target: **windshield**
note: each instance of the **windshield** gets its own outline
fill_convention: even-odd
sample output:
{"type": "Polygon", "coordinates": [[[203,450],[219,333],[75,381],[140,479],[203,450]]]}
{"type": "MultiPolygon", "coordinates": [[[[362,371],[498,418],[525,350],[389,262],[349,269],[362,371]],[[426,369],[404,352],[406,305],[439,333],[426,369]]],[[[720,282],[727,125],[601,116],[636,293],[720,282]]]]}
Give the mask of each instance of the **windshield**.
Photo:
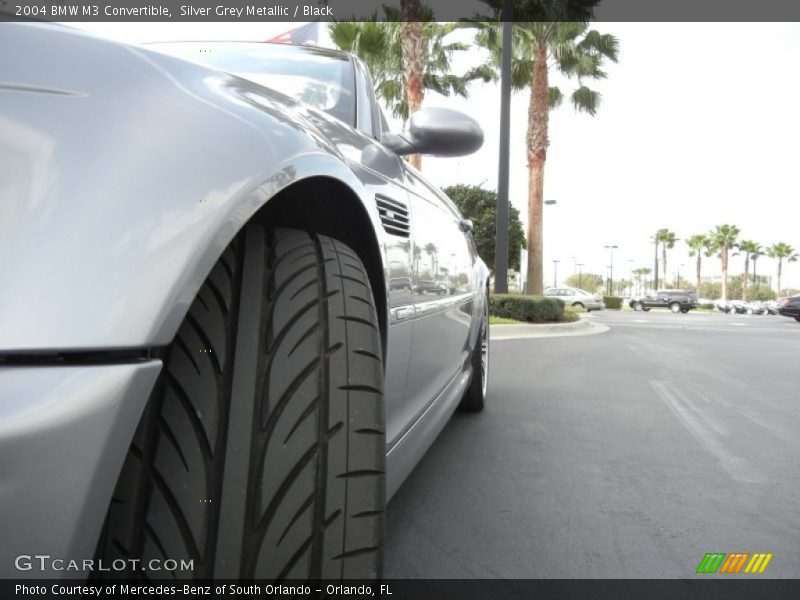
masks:
{"type": "Polygon", "coordinates": [[[354,123],[354,109],[351,65],[346,56],[311,47],[261,43],[221,42],[174,42],[148,45],[167,54],[222,70],[271,88],[308,105],[321,110],[351,125],[354,123]]]}

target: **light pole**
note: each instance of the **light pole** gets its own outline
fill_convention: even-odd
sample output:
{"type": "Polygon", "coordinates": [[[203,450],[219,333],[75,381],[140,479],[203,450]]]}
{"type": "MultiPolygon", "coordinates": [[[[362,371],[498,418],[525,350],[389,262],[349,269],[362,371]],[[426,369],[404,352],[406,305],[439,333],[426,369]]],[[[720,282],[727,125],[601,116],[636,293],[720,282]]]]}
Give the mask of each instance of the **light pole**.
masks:
{"type": "Polygon", "coordinates": [[[677,268],[676,279],[676,289],[680,289],[680,268],[686,265],[682,264],[679,264],[677,268]]]}
{"type": "Polygon", "coordinates": [[[654,267],[653,290],[654,293],[658,288],[659,273],[658,270],[658,251],[659,235],[661,231],[665,231],[663,229],[659,229],[654,237],[654,267]]]}
{"type": "Polygon", "coordinates": [[[558,264],[560,261],[556,259],[553,259],[554,269],[554,275],[553,286],[556,287],[557,285],[557,268],[558,264]]]}
{"type": "Polygon", "coordinates": [[[609,249],[610,255],[610,268],[608,288],[608,295],[612,295],[613,289],[612,291],[613,283],[613,250],[619,247],[616,245],[606,245],[605,248],[609,249]]]}
{"type": "Polygon", "coordinates": [[[576,265],[578,269],[578,274],[579,278],[578,283],[579,283],[578,288],[582,290],[582,267],[585,265],[582,263],[576,263],[576,265]]]}
{"type": "Polygon", "coordinates": [[[512,37],[513,17],[513,0],[504,0],[502,11],[503,22],[502,47],[500,120],[500,132],[496,226],[495,269],[495,291],[499,293],[508,293],[508,262],[509,168],[510,136],[511,74],[512,37]]]}

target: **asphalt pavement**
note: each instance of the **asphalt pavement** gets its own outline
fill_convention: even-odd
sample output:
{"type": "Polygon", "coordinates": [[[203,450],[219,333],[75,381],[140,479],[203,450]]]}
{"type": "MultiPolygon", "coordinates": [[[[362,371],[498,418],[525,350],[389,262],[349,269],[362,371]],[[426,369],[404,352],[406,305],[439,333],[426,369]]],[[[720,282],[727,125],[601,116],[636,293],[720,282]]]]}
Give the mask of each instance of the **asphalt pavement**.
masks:
{"type": "Polygon", "coordinates": [[[501,340],[492,342],[488,406],[482,414],[457,414],[389,504],[384,576],[393,578],[691,578],[706,552],[765,552],[774,554],[763,576],[800,578],[800,324],[786,317],[654,312],[644,313],[604,311],[588,317],[610,329],[598,335],[501,340]]]}

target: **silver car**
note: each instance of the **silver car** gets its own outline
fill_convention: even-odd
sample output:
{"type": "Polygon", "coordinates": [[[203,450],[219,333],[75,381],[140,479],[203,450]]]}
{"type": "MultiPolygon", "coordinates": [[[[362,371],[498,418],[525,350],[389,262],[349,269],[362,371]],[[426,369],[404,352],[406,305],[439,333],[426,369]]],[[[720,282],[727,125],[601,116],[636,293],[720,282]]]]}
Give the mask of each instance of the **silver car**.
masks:
{"type": "Polygon", "coordinates": [[[571,306],[577,308],[584,308],[588,311],[605,309],[604,302],[602,296],[590,293],[582,289],[563,286],[561,287],[551,287],[544,290],[545,296],[558,298],[562,300],[566,306],[571,306]]]}
{"type": "Polygon", "coordinates": [[[315,48],[236,43],[176,44],[153,49],[118,44],[55,25],[3,22],[0,29],[0,60],[0,508],[0,577],[87,577],[113,565],[113,577],[148,579],[159,577],[294,579],[379,577],[385,505],[457,408],[476,411],[484,406],[488,371],[488,269],[475,251],[469,225],[447,197],[401,159],[407,153],[461,156],[480,148],[483,134],[473,118],[440,108],[419,111],[404,136],[388,132],[365,65],[348,54],[315,48]],[[442,293],[421,293],[433,283],[442,293]]]}

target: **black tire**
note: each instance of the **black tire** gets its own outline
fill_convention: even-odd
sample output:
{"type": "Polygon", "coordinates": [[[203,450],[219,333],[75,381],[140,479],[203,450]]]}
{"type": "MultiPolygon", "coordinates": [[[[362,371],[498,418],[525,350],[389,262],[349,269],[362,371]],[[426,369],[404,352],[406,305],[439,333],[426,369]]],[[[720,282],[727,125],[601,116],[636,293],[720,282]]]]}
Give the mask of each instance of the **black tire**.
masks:
{"type": "Polygon", "coordinates": [[[572,307],[580,309],[584,309],[585,307],[586,306],[582,303],[580,302],[576,302],[572,304],[572,307]]]}
{"type": "Polygon", "coordinates": [[[365,269],[353,250],[333,239],[294,230],[269,230],[251,223],[226,250],[198,294],[172,344],[165,350],[163,371],[144,412],[116,487],[97,554],[107,564],[116,559],[141,559],[143,571],[115,572],[110,576],[143,579],[173,576],[173,572],[148,570],[149,559],[193,560],[193,570],[174,572],[178,578],[306,579],[377,578],[381,573],[385,490],[385,441],[381,344],[374,301],[365,269]]]}
{"type": "Polygon", "coordinates": [[[640,302],[635,302],[633,306],[634,311],[643,311],[644,309],[644,307],[642,303],[640,302]]]}
{"type": "Polygon", "coordinates": [[[486,394],[488,386],[489,354],[488,291],[484,299],[483,313],[474,349],[471,357],[472,375],[470,383],[459,405],[459,410],[470,412],[478,412],[484,409],[486,398],[486,394]]]}
{"type": "Polygon", "coordinates": [[[800,315],[795,315],[794,318],[796,321],[800,322],[800,315]]]}

